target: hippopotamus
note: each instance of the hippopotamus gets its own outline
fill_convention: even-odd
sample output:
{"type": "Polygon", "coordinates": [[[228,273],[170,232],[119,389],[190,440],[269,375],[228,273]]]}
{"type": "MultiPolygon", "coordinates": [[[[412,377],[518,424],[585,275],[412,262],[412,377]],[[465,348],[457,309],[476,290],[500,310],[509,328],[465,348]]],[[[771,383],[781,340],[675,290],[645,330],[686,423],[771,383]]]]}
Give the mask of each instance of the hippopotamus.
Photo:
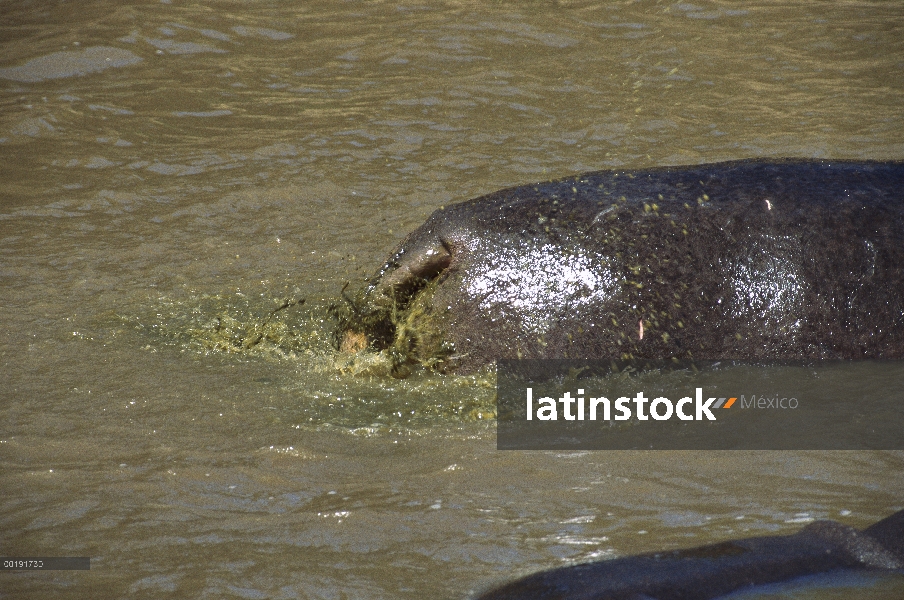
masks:
{"type": "Polygon", "coordinates": [[[799,577],[849,569],[904,570],[904,511],[900,511],[862,531],[831,521],[815,521],[793,535],[756,537],[724,542],[688,549],[651,553],[592,563],[569,566],[533,574],[482,594],[476,600],[704,600],[714,598],[751,586],[787,581],[799,577]]]}
{"type": "Polygon", "coordinates": [[[339,313],[338,345],[345,350],[387,349],[402,362],[420,362],[444,371],[473,372],[502,358],[762,360],[904,358],[904,162],[759,159],[690,166],[601,171],[510,188],[437,210],[399,245],[361,291],[339,313]]]}

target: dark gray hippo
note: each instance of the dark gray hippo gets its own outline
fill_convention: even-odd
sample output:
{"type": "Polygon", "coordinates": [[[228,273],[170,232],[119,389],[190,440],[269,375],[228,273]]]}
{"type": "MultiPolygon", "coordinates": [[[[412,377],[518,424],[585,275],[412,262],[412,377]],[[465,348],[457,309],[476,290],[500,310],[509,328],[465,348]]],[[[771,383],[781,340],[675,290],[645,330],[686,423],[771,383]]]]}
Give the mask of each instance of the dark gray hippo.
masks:
{"type": "Polygon", "coordinates": [[[420,361],[448,371],[471,372],[502,358],[540,358],[843,359],[904,357],[904,162],[862,162],[788,159],[739,161],[695,166],[595,172],[553,181],[510,188],[439,210],[405,239],[363,291],[340,311],[340,345],[347,350],[390,348],[400,361],[420,361]]]}
{"type": "Polygon", "coordinates": [[[904,511],[900,511],[862,531],[831,521],[816,521],[794,535],[747,538],[688,549],[646,554],[599,562],[566,567],[538,573],[504,585],[479,596],[476,600],[707,600],[752,586],[786,581],[799,577],[847,569],[904,570],[904,511]]]}

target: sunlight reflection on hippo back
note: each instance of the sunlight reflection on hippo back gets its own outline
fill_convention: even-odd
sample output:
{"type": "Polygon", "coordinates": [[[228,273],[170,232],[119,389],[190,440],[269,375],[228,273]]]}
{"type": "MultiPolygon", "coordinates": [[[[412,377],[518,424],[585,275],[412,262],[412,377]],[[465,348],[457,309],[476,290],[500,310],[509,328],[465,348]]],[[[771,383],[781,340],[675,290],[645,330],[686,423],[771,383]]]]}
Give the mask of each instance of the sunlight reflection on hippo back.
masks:
{"type": "Polygon", "coordinates": [[[727,282],[732,294],[732,305],[729,311],[730,315],[741,320],[758,322],[763,329],[778,335],[786,335],[798,332],[806,311],[805,300],[807,286],[800,262],[803,252],[800,240],[791,236],[762,235],[752,235],[745,243],[747,249],[741,257],[722,261],[727,275],[727,282]]]}
{"type": "Polygon", "coordinates": [[[461,285],[468,297],[487,313],[493,313],[506,320],[515,328],[517,323],[523,331],[539,335],[546,333],[556,322],[567,316],[579,316],[584,310],[611,300],[619,289],[617,273],[609,259],[582,248],[576,243],[568,247],[546,242],[526,250],[518,247],[517,243],[503,244],[494,252],[481,251],[472,253],[475,263],[467,270],[461,285]]]}

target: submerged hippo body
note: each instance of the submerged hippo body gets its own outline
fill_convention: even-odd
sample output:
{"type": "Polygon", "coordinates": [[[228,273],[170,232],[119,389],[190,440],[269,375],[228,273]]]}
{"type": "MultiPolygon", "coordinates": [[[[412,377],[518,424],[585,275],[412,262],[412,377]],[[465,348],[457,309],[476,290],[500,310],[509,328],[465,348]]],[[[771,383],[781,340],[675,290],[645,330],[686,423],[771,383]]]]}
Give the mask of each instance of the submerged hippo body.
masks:
{"type": "Polygon", "coordinates": [[[731,541],[690,549],[647,554],[560,568],[535,574],[502,586],[479,596],[478,600],[704,600],[718,597],[751,586],[787,581],[799,577],[846,569],[904,570],[904,511],[900,511],[862,531],[831,521],[817,521],[794,535],[751,538],[731,541]]]}
{"type": "Polygon", "coordinates": [[[595,172],[560,180],[511,188],[438,210],[402,242],[364,292],[356,314],[368,317],[343,323],[348,332],[366,333],[374,347],[393,346],[410,360],[433,360],[450,370],[473,371],[500,358],[690,358],[703,359],[904,358],[904,163],[795,160],[752,160],[698,166],[595,172]]]}

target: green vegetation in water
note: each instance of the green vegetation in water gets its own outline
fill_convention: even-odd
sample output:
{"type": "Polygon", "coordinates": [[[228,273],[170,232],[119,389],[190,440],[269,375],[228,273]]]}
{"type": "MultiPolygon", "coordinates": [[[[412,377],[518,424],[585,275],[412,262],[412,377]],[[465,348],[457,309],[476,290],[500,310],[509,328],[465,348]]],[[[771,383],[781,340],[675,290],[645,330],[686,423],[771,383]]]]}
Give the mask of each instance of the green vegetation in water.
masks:
{"type": "Polygon", "coordinates": [[[165,345],[175,346],[204,353],[222,353],[279,358],[296,358],[301,355],[312,355],[329,345],[329,328],[324,307],[309,303],[301,297],[263,299],[254,302],[243,293],[230,296],[204,294],[187,300],[158,299],[151,316],[122,316],[121,319],[165,345]]]}
{"type": "Polygon", "coordinates": [[[357,435],[374,434],[391,429],[418,429],[442,423],[469,422],[494,419],[496,414],[495,371],[489,370],[470,376],[443,375],[431,366],[403,358],[397,347],[377,351],[341,352],[336,349],[336,320],[330,317],[331,307],[323,301],[305,301],[299,297],[283,298],[250,297],[240,293],[228,295],[201,295],[185,299],[158,298],[144,316],[118,316],[137,330],[151,348],[167,346],[190,352],[228,357],[268,360],[298,365],[297,377],[280,376],[274,379],[248,381],[248,386],[265,386],[275,409],[274,419],[301,427],[344,427],[357,435]]]}
{"type": "Polygon", "coordinates": [[[389,363],[391,374],[398,378],[405,378],[411,373],[413,367],[420,367],[443,374],[456,363],[455,347],[445,339],[446,326],[443,315],[436,313],[430,302],[439,283],[435,280],[423,281],[413,290],[389,296],[372,296],[367,289],[359,291],[353,298],[342,291],[342,302],[330,306],[330,315],[337,322],[333,340],[334,347],[347,353],[361,354],[365,348],[372,353],[376,353],[389,363]]]}
{"type": "Polygon", "coordinates": [[[212,328],[197,329],[189,330],[194,337],[209,349],[230,352],[242,352],[250,350],[262,344],[271,345],[277,349],[284,349],[290,352],[295,351],[298,344],[299,335],[283,321],[274,318],[280,311],[305,304],[305,299],[295,300],[285,300],[281,305],[267,313],[262,319],[254,319],[246,323],[241,322],[227,314],[217,316],[212,328]]]}

